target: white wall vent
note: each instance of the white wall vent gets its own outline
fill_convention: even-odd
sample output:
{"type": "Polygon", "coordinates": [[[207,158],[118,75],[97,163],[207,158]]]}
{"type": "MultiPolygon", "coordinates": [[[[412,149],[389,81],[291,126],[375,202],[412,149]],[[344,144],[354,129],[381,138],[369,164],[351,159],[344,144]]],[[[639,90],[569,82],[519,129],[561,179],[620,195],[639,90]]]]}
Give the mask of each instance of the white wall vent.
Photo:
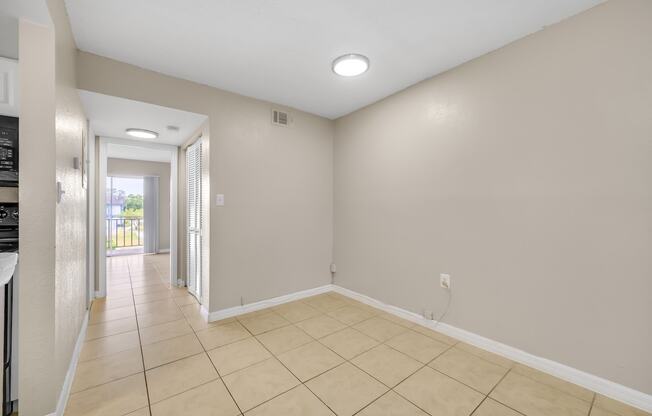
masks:
{"type": "Polygon", "coordinates": [[[290,117],[289,113],[282,111],[274,109],[272,109],[272,123],[279,126],[288,126],[290,123],[290,117]]]}

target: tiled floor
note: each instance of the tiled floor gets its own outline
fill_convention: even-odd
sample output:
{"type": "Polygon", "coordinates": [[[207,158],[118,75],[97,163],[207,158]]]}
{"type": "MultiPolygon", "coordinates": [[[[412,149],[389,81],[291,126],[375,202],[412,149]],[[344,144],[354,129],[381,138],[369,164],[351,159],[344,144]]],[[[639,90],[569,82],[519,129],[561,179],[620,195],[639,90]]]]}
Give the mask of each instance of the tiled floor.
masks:
{"type": "Polygon", "coordinates": [[[327,415],[406,416],[410,415],[465,416],[640,416],[644,413],[576,386],[400,319],[335,293],[325,294],[214,323],[208,323],[202,318],[196,301],[182,289],[167,287],[167,256],[129,256],[109,259],[108,267],[108,298],[94,302],[87,337],[65,415],[119,415],[271,416],[327,415]]]}

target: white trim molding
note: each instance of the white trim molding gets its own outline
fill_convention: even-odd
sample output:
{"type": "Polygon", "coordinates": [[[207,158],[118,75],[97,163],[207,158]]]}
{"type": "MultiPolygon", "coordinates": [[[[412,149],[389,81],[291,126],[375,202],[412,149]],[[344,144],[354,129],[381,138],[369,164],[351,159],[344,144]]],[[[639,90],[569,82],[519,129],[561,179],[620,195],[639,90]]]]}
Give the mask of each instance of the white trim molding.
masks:
{"type": "Polygon", "coordinates": [[[95,246],[97,249],[97,257],[98,285],[96,288],[96,297],[106,297],[106,227],[104,226],[106,219],[106,214],[105,210],[106,202],[106,188],[107,166],[107,141],[100,139],[97,145],[99,146],[97,163],[98,167],[98,181],[95,190],[97,197],[96,215],[95,219],[98,223],[96,236],[97,240],[95,246]]]}
{"type": "Polygon", "coordinates": [[[56,410],[52,415],[63,416],[66,408],[77,367],[79,361],[80,355],[86,336],[90,309],[85,313],[77,340],[73,352],[70,362],[59,397],[56,410]]]}
{"type": "Polygon", "coordinates": [[[209,321],[211,321],[210,316],[210,314],[206,306],[204,305],[200,305],[200,312],[201,316],[209,321]]]}
{"type": "Polygon", "coordinates": [[[529,353],[519,349],[445,323],[426,319],[420,315],[395,306],[386,304],[378,300],[343,287],[331,284],[274,298],[212,312],[208,314],[209,321],[215,321],[251,312],[331,291],[338,293],[417,324],[440,332],[456,339],[536,369],[574,384],[648,412],[652,412],[652,395],[647,394],[572,367],[541,357],[529,353]]]}
{"type": "Polygon", "coordinates": [[[322,286],[297,292],[290,294],[277,297],[252,303],[211,312],[207,315],[210,322],[248,313],[271,307],[308,297],[332,291],[334,292],[333,285],[325,285],[322,286]]]}

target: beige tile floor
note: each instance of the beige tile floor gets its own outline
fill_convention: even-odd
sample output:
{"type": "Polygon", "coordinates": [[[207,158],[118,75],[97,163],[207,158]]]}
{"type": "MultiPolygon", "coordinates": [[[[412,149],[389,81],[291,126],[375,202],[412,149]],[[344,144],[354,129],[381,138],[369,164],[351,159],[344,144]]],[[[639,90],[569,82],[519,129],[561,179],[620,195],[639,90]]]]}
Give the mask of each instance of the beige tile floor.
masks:
{"type": "Polygon", "coordinates": [[[641,416],[645,413],[566,382],[395,317],[335,293],[329,293],[209,324],[201,317],[197,301],[183,289],[168,287],[167,280],[168,255],[115,257],[108,260],[108,297],[94,302],[85,343],[65,415],[160,416],[164,415],[249,416],[349,415],[384,416],[432,415],[443,416],[641,416]]]}

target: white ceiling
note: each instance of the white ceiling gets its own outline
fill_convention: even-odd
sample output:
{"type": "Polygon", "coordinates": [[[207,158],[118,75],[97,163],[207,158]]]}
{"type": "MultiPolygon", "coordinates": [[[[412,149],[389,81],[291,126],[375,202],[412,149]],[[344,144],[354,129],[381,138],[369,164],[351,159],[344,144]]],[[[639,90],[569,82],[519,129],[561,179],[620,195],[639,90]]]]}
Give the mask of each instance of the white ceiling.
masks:
{"type": "Polygon", "coordinates": [[[2,0],[0,4],[0,14],[17,19],[24,19],[36,23],[47,26],[51,25],[51,20],[46,1],[42,0],[2,0]]]}
{"type": "Polygon", "coordinates": [[[78,91],[86,114],[91,123],[94,133],[99,136],[127,139],[136,142],[140,141],[145,142],[173,145],[177,146],[183,144],[200,126],[208,117],[203,115],[126,99],[87,91],[78,91]],[[160,133],[159,138],[152,140],[138,140],[125,134],[126,128],[142,128],[160,133]],[[173,125],[180,128],[177,132],[167,130],[167,125],[173,125]]]}
{"type": "Polygon", "coordinates": [[[170,152],[161,150],[138,146],[132,146],[121,144],[109,143],[107,146],[107,157],[110,158],[126,159],[133,160],[159,162],[170,162],[170,152]]]}
{"type": "Polygon", "coordinates": [[[45,1],[41,0],[0,0],[0,57],[3,57],[18,60],[18,23],[19,19],[23,19],[46,26],[50,25],[51,21],[48,9],[45,1]]]}
{"type": "Polygon", "coordinates": [[[293,107],[330,118],[337,118],[423,80],[502,46],[597,4],[603,0],[250,0],[66,0],[76,42],[80,49],[159,72],[293,107]],[[351,79],[338,77],[331,72],[331,60],[345,53],[360,53],[370,57],[371,67],[365,75],[351,79]]]}

